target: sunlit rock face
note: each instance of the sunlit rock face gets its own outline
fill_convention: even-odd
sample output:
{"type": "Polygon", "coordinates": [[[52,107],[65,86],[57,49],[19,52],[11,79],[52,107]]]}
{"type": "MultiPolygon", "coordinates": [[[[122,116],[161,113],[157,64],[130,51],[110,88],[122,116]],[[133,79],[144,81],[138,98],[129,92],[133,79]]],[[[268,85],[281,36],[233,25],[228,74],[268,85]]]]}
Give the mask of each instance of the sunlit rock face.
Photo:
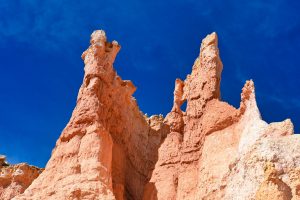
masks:
{"type": "Polygon", "coordinates": [[[153,169],[157,159],[157,149],[168,132],[168,126],[164,124],[162,116],[145,117],[140,111],[135,100],[132,96],[136,88],[131,81],[122,80],[117,74],[113,67],[113,63],[121,46],[115,41],[107,42],[105,31],[96,31],[92,34],[89,48],[82,55],[85,65],[85,73],[82,85],[78,93],[77,103],[70,120],[57,142],[45,170],[24,193],[15,199],[102,199],[142,199],[144,185],[149,181],[148,177],[153,169]]]}
{"type": "Polygon", "coordinates": [[[18,195],[23,193],[28,187],[32,182],[32,181],[36,179],[42,171],[42,169],[23,163],[12,165],[6,162],[6,157],[2,155],[0,155],[0,199],[3,200],[9,200],[18,195]]]}
{"type": "Polygon", "coordinates": [[[136,101],[132,96],[136,88],[131,81],[122,80],[112,66],[121,46],[116,41],[108,42],[104,31],[100,30],[92,34],[89,48],[81,55],[85,65],[85,74],[77,99],[77,103],[70,120],[57,142],[50,159],[44,171],[30,186],[24,193],[14,198],[16,200],[54,199],[129,200],[170,200],[229,199],[243,200],[254,199],[300,199],[300,137],[293,134],[293,123],[288,119],[282,122],[268,124],[262,120],[256,102],[254,84],[252,80],[246,82],[242,90],[240,107],[236,108],[221,100],[220,84],[223,66],[219,55],[217,34],[213,33],[202,40],[199,57],[195,61],[192,71],[184,80],[176,79],[175,83],[173,107],[166,117],[159,115],[147,117],[139,109],[136,101]],[[185,111],[181,108],[184,103],[188,104],[185,111]]]}

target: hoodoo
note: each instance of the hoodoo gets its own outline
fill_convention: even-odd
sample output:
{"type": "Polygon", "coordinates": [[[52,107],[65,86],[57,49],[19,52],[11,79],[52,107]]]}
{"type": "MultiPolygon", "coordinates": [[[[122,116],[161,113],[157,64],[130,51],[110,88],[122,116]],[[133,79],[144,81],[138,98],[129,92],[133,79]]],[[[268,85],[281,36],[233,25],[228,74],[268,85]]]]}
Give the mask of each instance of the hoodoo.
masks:
{"type": "Polygon", "coordinates": [[[247,81],[242,90],[240,107],[236,108],[221,100],[220,84],[223,67],[219,54],[217,33],[213,33],[204,38],[201,45],[199,57],[195,61],[191,73],[184,80],[176,79],[175,83],[173,107],[166,117],[159,115],[148,117],[141,112],[133,95],[136,89],[132,81],[122,80],[114,70],[113,63],[121,47],[116,41],[108,42],[104,31],[98,30],[91,35],[90,46],[82,55],[85,66],[85,73],[77,100],[77,104],[69,122],[59,138],[45,169],[22,194],[16,196],[13,200],[67,200],[71,199],[102,200],[217,200],[222,199],[231,200],[268,199],[293,200],[300,199],[300,137],[294,134],[292,121],[288,120],[269,124],[262,120],[256,102],[254,84],[252,80],[247,81]],[[180,109],[185,101],[187,105],[185,110],[180,109]]]}

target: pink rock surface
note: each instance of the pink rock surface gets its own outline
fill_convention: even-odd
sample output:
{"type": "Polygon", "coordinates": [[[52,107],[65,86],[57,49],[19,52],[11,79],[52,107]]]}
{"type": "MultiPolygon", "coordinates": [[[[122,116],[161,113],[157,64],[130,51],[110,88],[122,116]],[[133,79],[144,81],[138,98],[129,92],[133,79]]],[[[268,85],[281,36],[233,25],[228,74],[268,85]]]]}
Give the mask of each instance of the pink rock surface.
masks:
{"type": "Polygon", "coordinates": [[[157,149],[161,142],[168,132],[168,127],[164,125],[162,116],[145,117],[139,110],[136,101],[132,96],[136,88],[131,81],[124,81],[118,76],[113,67],[113,62],[120,48],[116,40],[111,43],[107,42],[104,31],[95,31],[91,37],[91,45],[82,55],[85,65],[85,73],[83,83],[79,91],[76,107],[69,122],[57,142],[45,170],[24,193],[14,199],[102,199],[141,199],[144,187],[149,178],[148,177],[153,169],[157,159],[157,149]]]}
{"type": "Polygon", "coordinates": [[[76,107],[69,122],[57,142],[45,170],[30,186],[24,193],[14,198],[16,200],[58,199],[125,200],[165,200],[234,199],[238,200],[251,199],[268,199],[271,193],[277,194],[273,199],[299,199],[300,192],[300,138],[293,134],[293,124],[289,119],[282,122],[268,124],[262,120],[256,101],[254,84],[252,80],[246,82],[242,90],[240,107],[236,108],[221,100],[220,83],[223,66],[219,55],[217,34],[213,32],[202,41],[199,57],[195,61],[191,74],[183,81],[177,78],[175,83],[173,107],[164,119],[161,115],[148,117],[142,114],[132,96],[136,88],[131,81],[122,80],[114,70],[113,63],[120,47],[116,41],[108,42],[104,31],[95,31],[91,37],[91,45],[82,55],[85,65],[85,73],[82,85],[79,91],[76,107]],[[187,105],[186,110],[180,109],[185,101],[187,105]]]}
{"type": "Polygon", "coordinates": [[[27,165],[29,164],[24,163],[13,165],[8,164],[5,160],[5,156],[0,156],[0,199],[3,200],[9,200],[18,195],[24,192],[27,188],[32,182],[32,181],[36,179],[42,171],[42,169],[33,166],[27,165]]]}

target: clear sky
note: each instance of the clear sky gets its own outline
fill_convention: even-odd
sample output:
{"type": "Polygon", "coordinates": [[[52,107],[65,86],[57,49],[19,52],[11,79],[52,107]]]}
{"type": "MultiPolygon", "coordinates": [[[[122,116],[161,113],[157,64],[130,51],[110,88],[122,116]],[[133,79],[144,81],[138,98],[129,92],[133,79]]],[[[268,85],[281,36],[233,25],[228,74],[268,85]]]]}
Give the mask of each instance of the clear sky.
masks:
{"type": "Polygon", "coordinates": [[[296,131],[300,132],[300,16],[300,0],[294,0],[234,0],[149,0],[81,0],[0,0],[0,142],[0,154],[6,154],[10,163],[25,162],[43,167],[48,160],[56,141],[69,119],[75,105],[77,93],[83,78],[83,63],[80,57],[82,52],[88,47],[90,34],[96,29],[105,29],[109,40],[117,40],[122,47],[115,63],[116,70],[122,78],[132,80],[138,89],[135,96],[142,111],[148,115],[161,113],[165,115],[171,109],[172,103],[174,82],[177,77],[184,79],[191,70],[192,65],[199,52],[199,48],[202,38],[214,31],[218,32],[220,52],[224,67],[222,79],[222,98],[238,108],[241,89],[246,79],[253,79],[256,86],[257,101],[263,117],[267,122],[283,120],[290,117],[294,123],[296,131]]]}

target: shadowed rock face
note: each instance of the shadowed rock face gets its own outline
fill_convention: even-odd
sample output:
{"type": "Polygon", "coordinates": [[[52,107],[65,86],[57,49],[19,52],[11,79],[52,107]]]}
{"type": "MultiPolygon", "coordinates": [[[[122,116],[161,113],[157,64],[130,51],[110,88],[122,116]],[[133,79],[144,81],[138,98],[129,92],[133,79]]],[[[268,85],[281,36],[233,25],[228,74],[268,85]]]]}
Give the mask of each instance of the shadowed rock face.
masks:
{"type": "Polygon", "coordinates": [[[108,42],[104,31],[95,31],[91,37],[90,46],[82,55],[85,65],[85,74],[77,99],[77,103],[70,120],[57,142],[45,170],[24,193],[14,198],[15,200],[40,199],[85,199],[104,200],[108,199],[125,200],[155,200],[236,199],[263,199],[275,191],[279,199],[298,199],[300,184],[299,169],[300,169],[299,136],[293,135],[293,125],[290,120],[268,124],[262,120],[255,99],[254,83],[248,80],[242,90],[240,108],[236,108],[221,100],[220,85],[223,66],[219,55],[217,34],[213,33],[207,36],[202,42],[199,56],[195,62],[190,75],[185,80],[175,79],[174,104],[169,114],[164,118],[160,116],[145,117],[139,109],[135,100],[132,96],[136,88],[131,81],[122,80],[114,70],[113,63],[120,47],[116,41],[108,42]],[[181,110],[182,104],[187,102],[187,110],[181,110]]]}

